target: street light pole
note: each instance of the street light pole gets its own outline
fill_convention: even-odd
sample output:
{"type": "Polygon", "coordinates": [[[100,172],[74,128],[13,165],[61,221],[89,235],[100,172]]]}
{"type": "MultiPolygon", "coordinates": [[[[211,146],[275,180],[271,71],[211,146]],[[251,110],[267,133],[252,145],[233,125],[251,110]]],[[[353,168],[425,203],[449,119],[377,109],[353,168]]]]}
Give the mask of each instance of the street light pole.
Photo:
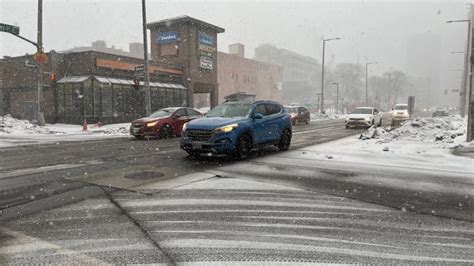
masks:
{"type": "Polygon", "coordinates": [[[151,97],[149,74],[148,50],[147,39],[146,18],[146,5],[145,0],[142,0],[142,8],[143,30],[143,36],[144,58],[144,65],[145,91],[146,95],[145,99],[146,103],[146,115],[150,117],[151,111],[151,97]]]}
{"type": "Polygon", "coordinates": [[[368,106],[369,106],[368,101],[368,65],[372,64],[376,64],[379,62],[370,62],[365,64],[366,68],[365,75],[366,73],[365,78],[365,105],[368,106]]]}
{"type": "MultiPolygon", "coordinates": [[[[468,85],[470,82],[467,80],[470,79],[470,75],[467,73],[469,61],[469,50],[471,39],[470,41],[471,35],[471,21],[472,20],[469,19],[465,20],[452,20],[445,22],[448,23],[466,22],[468,23],[467,32],[467,39],[466,50],[464,53],[464,69],[462,86],[460,100],[460,114],[463,119],[465,117],[466,109],[466,104],[468,85]]],[[[453,53],[462,53],[460,52],[450,52],[453,53]]]]}
{"type": "MultiPolygon", "coordinates": [[[[43,86],[43,64],[38,62],[37,67],[38,72],[37,75],[37,119],[38,125],[43,126],[45,125],[44,118],[44,117],[41,111],[41,102],[43,86]]],[[[41,53],[43,52],[42,41],[42,0],[38,0],[38,10],[37,33],[37,54],[41,53]]]]}
{"type": "Polygon", "coordinates": [[[338,114],[339,110],[339,83],[335,82],[331,83],[334,85],[336,85],[337,89],[336,87],[336,114],[338,114]]]}
{"type": "Polygon", "coordinates": [[[323,39],[322,59],[322,72],[321,83],[321,89],[320,108],[320,112],[323,112],[324,108],[324,71],[325,53],[325,42],[335,40],[339,40],[342,38],[336,37],[338,38],[323,39]]]}

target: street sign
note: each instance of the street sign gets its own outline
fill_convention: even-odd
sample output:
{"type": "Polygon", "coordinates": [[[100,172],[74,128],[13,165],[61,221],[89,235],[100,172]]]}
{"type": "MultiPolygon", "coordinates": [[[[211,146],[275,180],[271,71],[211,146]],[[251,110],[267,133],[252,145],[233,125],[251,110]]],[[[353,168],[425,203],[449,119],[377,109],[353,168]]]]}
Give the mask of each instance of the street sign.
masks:
{"type": "Polygon", "coordinates": [[[6,32],[9,33],[16,35],[19,35],[20,28],[16,26],[6,24],[2,23],[0,23],[0,31],[6,32]]]}
{"type": "Polygon", "coordinates": [[[45,53],[41,52],[37,52],[37,53],[33,55],[33,59],[39,64],[44,64],[48,63],[48,57],[45,53]]]}
{"type": "Polygon", "coordinates": [[[135,76],[138,77],[143,78],[145,75],[145,69],[144,65],[138,65],[140,66],[136,66],[135,69],[135,76]]]}

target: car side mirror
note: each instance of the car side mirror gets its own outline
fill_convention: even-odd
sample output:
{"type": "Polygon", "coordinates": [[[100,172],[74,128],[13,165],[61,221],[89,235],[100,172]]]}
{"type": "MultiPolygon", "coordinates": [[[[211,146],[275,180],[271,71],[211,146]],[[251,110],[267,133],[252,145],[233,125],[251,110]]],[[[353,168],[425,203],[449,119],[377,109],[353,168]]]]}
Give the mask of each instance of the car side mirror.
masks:
{"type": "Polygon", "coordinates": [[[253,118],[254,120],[263,119],[263,115],[260,113],[254,113],[253,118]]]}

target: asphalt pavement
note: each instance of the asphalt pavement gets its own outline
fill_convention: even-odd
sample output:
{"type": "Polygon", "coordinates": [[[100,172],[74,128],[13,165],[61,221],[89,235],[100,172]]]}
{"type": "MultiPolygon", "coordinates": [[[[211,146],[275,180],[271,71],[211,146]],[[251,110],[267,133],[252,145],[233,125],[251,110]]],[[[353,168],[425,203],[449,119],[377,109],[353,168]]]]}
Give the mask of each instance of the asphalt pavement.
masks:
{"type": "MultiPolygon", "coordinates": [[[[110,139],[98,141],[60,143],[52,145],[33,145],[0,150],[0,223],[0,264],[121,264],[125,263],[174,265],[178,264],[217,265],[272,265],[330,263],[413,264],[474,264],[473,248],[474,230],[472,221],[413,212],[410,208],[397,205],[405,195],[403,190],[391,191],[395,207],[380,201],[380,191],[364,191],[342,186],[340,180],[348,179],[347,174],[314,165],[307,171],[312,178],[302,175],[291,163],[290,154],[308,146],[357,134],[364,130],[345,130],[342,120],[314,122],[295,128],[291,151],[282,153],[270,148],[256,152],[248,161],[236,162],[224,159],[195,160],[179,149],[178,139],[140,141],[129,139],[110,139]],[[333,177],[334,182],[320,180],[320,176],[333,177]]],[[[438,206],[438,202],[431,202],[431,206],[438,206]]],[[[383,171],[375,174],[384,177],[383,171]]]]}

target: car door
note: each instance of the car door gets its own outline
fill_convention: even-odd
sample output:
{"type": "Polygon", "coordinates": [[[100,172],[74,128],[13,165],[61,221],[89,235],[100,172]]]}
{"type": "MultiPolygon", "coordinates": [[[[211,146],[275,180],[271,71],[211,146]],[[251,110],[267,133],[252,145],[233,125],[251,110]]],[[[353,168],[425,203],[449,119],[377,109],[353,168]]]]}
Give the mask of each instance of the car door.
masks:
{"type": "Polygon", "coordinates": [[[186,113],[186,108],[181,108],[183,109],[178,109],[173,116],[173,128],[175,132],[175,134],[180,134],[182,130],[183,124],[189,121],[187,111],[186,113]]]}
{"type": "Polygon", "coordinates": [[[374,109],[374,121],[377,126],[380,120],[381,122],[381,115],[379,111],[380,110],[374,109]]]}
{"type": "Polygon", "coordinates": [[[281,119],[281,108],[279,105],[272,103],[266,103],[267,110],[268,114],[268,141],[272,141],[279,140],[281,136],[281,125],[280,127],[281,119]]]}
{"type": "Polygon", "coordinates": [[[252,122],[252,129],[253,131],[256,144],[261,144],[269,141],[271,138],[269,135],[271,124],[269,119],[268,112],[266,105],[264,103],[260,103],[255,106],[254,114],[258,113],[262,114],[263,118],[264,119],[254,119],[252,122]]]}

